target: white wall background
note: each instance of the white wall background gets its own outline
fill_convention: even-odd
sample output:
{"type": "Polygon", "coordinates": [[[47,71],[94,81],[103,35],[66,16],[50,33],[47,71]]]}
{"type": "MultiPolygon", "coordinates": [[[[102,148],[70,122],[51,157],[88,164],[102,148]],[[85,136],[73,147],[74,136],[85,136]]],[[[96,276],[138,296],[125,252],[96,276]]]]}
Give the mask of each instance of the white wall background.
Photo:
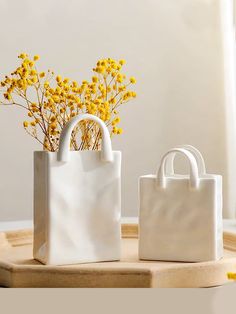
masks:
{"type": "MultiPolygon", "coordinates": [[[[211,171],[224,173],[226,164],[225,147],[225,118],[223,109],[224,97],[222,43],[220,29],[218,0],[90,0],[0,0],[0,76],[8,73],[17,66],[17,55],[22,51],[41,56],[40,65],[42,69],[50,68],[73,79],[80,80],[89,78],[96,60],[103,57],[122,58],[127,60],[126,73],[137,77],[137,99],[126,106],[122,112],[122,125],[125,133],[114,141],[114,148],[123,150],[123,215],[129,216],[137,215],[137,179],[139,175],[155,171],[160,158],[167,148],[180,143],[192,143],[203,151],[211,171]]],[[[41,148],[25,132],[22,127],[24,113],[18,109],[10,108],[0,108],[0,220],[28,219],[32,217],[32,162],[33,151],[41,148]]]]}

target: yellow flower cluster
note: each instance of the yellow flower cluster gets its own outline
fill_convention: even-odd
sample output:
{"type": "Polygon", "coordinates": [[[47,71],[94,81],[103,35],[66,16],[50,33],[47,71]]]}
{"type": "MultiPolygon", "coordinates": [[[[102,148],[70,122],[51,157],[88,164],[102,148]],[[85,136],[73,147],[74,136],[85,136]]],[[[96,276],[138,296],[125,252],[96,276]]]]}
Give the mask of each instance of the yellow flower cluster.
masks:
{"type": "Polygon", "coordinates": [[[227,273],[228,280],[229,279],[236,280],[236,273],[228,272],[230,273],[227,273]]]}
{"type": "MultiPolygon", "coordinates": [[[[110,134],[122,134],[123,130],[118,126],[120,119],[118,110],[121,105],[136,97],[136,93],[128,88],[137,81],[134,77],[127,78],[121,71],[124,64],[125,60],[116,61],[110,58],[106,59],[102,59],[97,62],[91,81],[87,81],[83,80],[80,84],[76,81],[56,75],[50,69],[46,72],[37,72],[36,63],[40,58],[36,54],[31,60],[26,53],[21,53],[18,57],[22,60],[21,64],[10,76],[6,76],[0,83],[6,103],[2,101],[1,103],[5,105],[16,105],[25,108],[28,112],[29,120],[23,122],[23,126],[27,132],[41,143],[46,150],[53,151],[57,151],[59,143],[59,138],[61,131],[66,123],[74,116],[84,113],[89,113],[97,116],[102,119],[110,130],[110,134]],[[43,134],[43,138],[39,135],[39,131],[43,134]]],[[[97,125],[90,121],[84,121],[77,126],[73,132],[71,142],[71,147],[76,150],[89,149],[99,149],[101,144],[101,136],[100,131],[97,125]],[[78,143],[77,133],[81,133],[81,141],[78,143]]]]}

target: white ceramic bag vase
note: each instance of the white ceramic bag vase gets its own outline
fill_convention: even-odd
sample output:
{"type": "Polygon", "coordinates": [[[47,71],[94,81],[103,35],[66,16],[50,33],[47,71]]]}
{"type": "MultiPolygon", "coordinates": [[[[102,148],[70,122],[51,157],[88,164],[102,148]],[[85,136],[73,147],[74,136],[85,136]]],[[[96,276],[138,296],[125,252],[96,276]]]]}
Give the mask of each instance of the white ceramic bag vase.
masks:
{"type": "Polygon", "coordinates": [[[219,175],[206,174],[204,161],[201,154],[194,148],[190,146],[185,146],[185,148],[176,148],[167,152],[162,159],[160,167],[157,175],[148,175],[140,177],[139,187],[140,199],[139,226],[139,259],[152,260],[178,261],[193,262],[216,260],[220,259],[223,254],[222,227],[222,177],[219,175]],[[167,174],[167,168],[171,169],[173,160],[176,153],[182,154],[188,159],[190,166],[190,175],[178,175],[173,172],[167,174]]]}
{"type": "Polygon", "coordinates": [[[73,117],[62,131],[58,153],[54,152],[38,151],[34,153],[34,247],[33,252],[34,258],[45,264],[57,265],[90,262],[120,260],[120,217],[121,213],[120,200],[121,152],[112,150],[109,131],[105,125],[98,117],[88,114],[73,117]],[[99,124],[102,135],[102,151],[70,151],[70,139],[73,129],[78,122],[87,119],[99,124]]]}

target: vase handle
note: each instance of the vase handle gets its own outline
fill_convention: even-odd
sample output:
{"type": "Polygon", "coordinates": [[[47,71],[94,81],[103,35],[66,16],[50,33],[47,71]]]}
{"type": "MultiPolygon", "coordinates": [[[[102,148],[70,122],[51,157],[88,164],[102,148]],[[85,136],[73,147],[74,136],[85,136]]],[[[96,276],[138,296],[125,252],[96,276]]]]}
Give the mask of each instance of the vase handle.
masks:
{"type": "Polygon", "coordinates": [[[100,127],[101,132],[102,136],[101,158],[103,161],[110,162],[113,160],[113,156],[110,135],[108,129],[104,122],[99,118],[96,116],[89,114],[82,114],[74,117],[66,124],[61,133],[60,138],[58,156],[58,161],[62,162],[66,162],[69,160],[70,142],[72,132],[74,128],[77,124],[78,123],[83,120],[90,120],[96,122],[100,127]]]}
{"type": "Polygon", "coordinates": [[[199,174],[198,165],[195,156],[189,151],[183,148],[174,148],[170,150],[162,157],[161,163],[157,173],[156,181],[157,187],[166,188],[167,177],[166,170],[166,164],[171,157],[177,153],[184,155],[189,162],[190,168],[189,182],[189,186],[192,188],[197,189],[199,184],[199,174]]]}

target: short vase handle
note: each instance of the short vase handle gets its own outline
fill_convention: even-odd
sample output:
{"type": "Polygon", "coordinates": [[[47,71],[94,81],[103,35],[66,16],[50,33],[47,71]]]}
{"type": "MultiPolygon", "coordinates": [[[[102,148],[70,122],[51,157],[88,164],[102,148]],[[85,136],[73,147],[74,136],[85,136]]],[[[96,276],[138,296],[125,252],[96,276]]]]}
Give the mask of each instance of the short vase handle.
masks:
{"type": "Polygon", "coordinates": [[[183,148],[174,148],[167,152],[162,158],[160,166],[158,170],[156,179],[157,187],[167,188],[166,187],[166,164],[169,160],[174,154],[179,153],[183,154],[188,160],[190,165],[190,175],[189,179],[190,187],[195,189],[198,188],[199,182],[199,174],[198,165],[196,159],[193,154],[189,151],[183,148]]]}
{"type": "MultiPolygon", "coordinates": [[[[183,148],[189,151],[193,154],[197,161],[199,171],[199,175],[202,175],[206,174],[206,168],[204,159],[202,155],[198,149],[191,145],[178,145],[180,146],[176,146],[176,148],[183,148]]],[[[174,161],[176,154],[173,154],[171,158],[169,158],[166,164],[166,171],[167,175],[173,175],[174,173],[174,161]]]]}

